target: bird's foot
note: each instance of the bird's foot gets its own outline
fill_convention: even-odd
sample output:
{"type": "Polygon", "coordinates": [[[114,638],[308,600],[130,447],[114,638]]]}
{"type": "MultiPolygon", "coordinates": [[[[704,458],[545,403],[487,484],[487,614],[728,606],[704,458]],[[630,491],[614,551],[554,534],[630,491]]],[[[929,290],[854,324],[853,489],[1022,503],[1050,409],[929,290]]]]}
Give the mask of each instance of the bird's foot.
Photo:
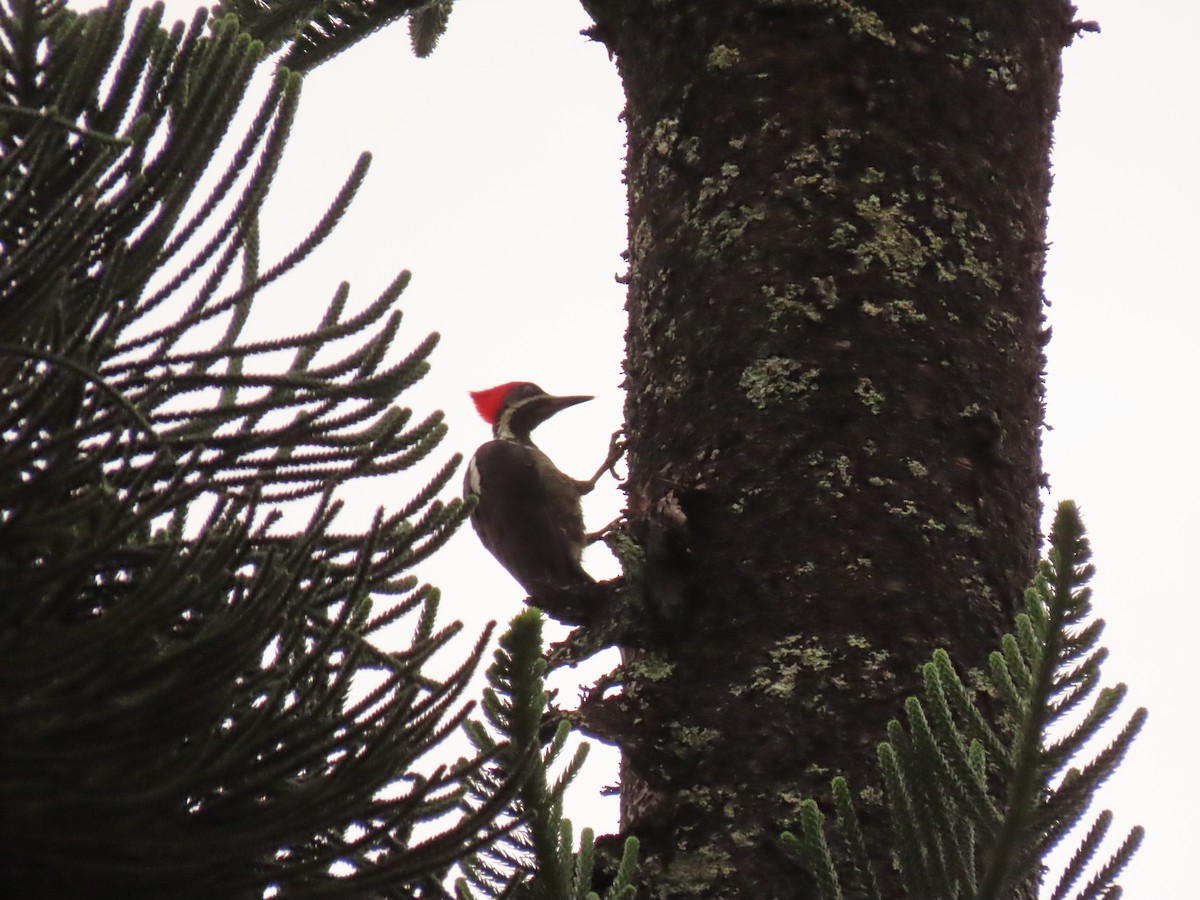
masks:
{"type": "Polygon", "coordinates": [[[612,534],[623,526],[625,521],[624,516],[619,516],[598,530],[584,535],[585,546],[607,539],[612,534]]]}
{"type": "Polygon", "coordinates": [[[622,480],[615,470],[615,466],[625,454],[627,447],[626,434],[623,428],[613,433],[606,458],[591,478],[585,481],[579,482],[580,492],[584,494],[590,492],[605,473],[610,473],[618,481],[622,480]]]}

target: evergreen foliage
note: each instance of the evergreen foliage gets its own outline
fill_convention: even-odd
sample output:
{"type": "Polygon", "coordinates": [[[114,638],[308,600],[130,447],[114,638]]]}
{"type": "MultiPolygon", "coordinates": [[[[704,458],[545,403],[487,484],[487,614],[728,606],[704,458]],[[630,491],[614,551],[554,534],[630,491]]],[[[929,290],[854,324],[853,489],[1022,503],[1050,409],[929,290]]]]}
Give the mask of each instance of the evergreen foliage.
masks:
{"type": "Polygon", "coordinates": [[[632,900],[638,843],[635,837],[626,839],[615,873],[602,896],[592,884],[596,850],[593,829],[582,829],[579,850],[574,849],[573,826],[562,814],[564,793],[586,758],[587,745],[580,745],[570,759],[561,760],[570,730],[568,722],[560,719],[545,747],[540,738],[549,707],[543,679],[546,667],[542,638],[542,614],[533,608],[517,616],[502,639],[487,675],[489,685],[482,704],[485,720],[470,722],[468,729],[477,750],[494,761],[474,778],[473,809],[528,765],[528,771],[507,812],[513,830],[465,861],[456,888],[456,900],[503,897],[518,900],[608,900],[632,900]],[[551,770],[560,769],[552,781],[551,770]]]}
{"type": "Polygon", "coordinates": [[[246,31],[264,44],[270,53],[282,49],[281,63],[294,71],[307,72],[382,28],[405,17],[409,18],[411,43],[415,54],[422,57],[430,55],[446,28],[454,0],[224,0],[216,6],[217,13],[236,15],[246,31]]]}
{"type": "MultiPolygon", "coordinates": [[[[892,720],[878,754],[893,824],[895,854],[909,897],[930,900],[1009,898],[1042,882],[1046,856],[1085,821],[1088,828],[1049,895],[1050,900],[1115,898],[1121,894],[1115,878],[1136,851],[1144,832],[1134,827],[1102,865],[1094,865],[1113,816],[1106,809],[1088,822],[1085,815],[1098,787],[1112,774],[1146,719],[1146,710],[1139,708],[1106,747],[1084,763],[1075,760],[1097,738],[1125,695],[1125,685],[1097,688],[1106,651],[1098,644],[1104,622],[1090,618],[1090,551],[1076,506],[1068,501],[1059,506],[1050,537],[1050,551],[1025,599],[1025,612],[991,658],[985,690],[1001,712],[994,727],[953,668],[948,654],[940,649],[924,669],[924,697],[906,701],[906,725],[892,720]],[[1077,891],[1075,886],[1090,867],[1093,877],[1077,891]]],[[[815,801],[804,801],[801,836],[783,836],[813,877],[823,900],[845,897],[880,897],[846,779],[833,779],[835,852],[826,844],[829,833],[815,801]]]]}
{"type": "Polygon", "coordinates": [[[445,33],[453,6],[453,0],[430,0],[425,5],[413,11],[410,15],[410,35],[414,54],[421,58],[431,54],[441,36],[445,33]]]}
{"type": "Polygon", "coordinates": [[[257,222],[299,99],[299,76],[280,68],[243,135],[230,130],[266,50],[228,17],[163,28],[161,5],[141,13],[127,30],[129,0],[80,16],[57,0],[0,1],[0,661],[0,894],[25,897],[442,896],[441,881],[454,859],[490,838],[513,785],[494,781],[466,813],[460,801],[482,760],[436,765],[438,746],[469,712],[460,698],[488,637],[436,677],[425,666],[460,628],[436,625],[437,592],[408,574],[465,518],[463,505],[436,500],[460,461],[448,460],[403,508],[377,517],[366,534],[336,534],[337,489],[349,480],[403,472],[431,455],[446,431],[440,413],[418,421],[396,401],[427,369],[436,334],[393,362],[404,274],[363,310],[351,313],[343,284],[314,332],[267,340],[250,337],[245,327],[264,288],[288,272],[331,232],[366,174],[364,156],[313,232],[279,262],[259,270],[257,222]],[[406,622],[412,638],[405,649],[384,653],[371,643],[382,627],[406,622]],[[300,500],[308,523],[284,527],[283,511],[300,500]],[[212,165],[223,139],[235,149],[223,170],[212,165]]]}

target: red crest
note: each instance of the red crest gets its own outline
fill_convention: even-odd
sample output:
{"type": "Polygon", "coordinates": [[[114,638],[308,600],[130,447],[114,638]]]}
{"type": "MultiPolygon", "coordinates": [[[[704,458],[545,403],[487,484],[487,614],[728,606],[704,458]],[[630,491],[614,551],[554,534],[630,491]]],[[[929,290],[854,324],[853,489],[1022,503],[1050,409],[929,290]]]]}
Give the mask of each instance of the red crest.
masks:
{"type": "Polygon", "coordinates": [[[496,422],[505,399],[511,390],[525,382],[508,382],[486,390],[469,392],[479,414],[487,423],[492,424],[496,422]]]}

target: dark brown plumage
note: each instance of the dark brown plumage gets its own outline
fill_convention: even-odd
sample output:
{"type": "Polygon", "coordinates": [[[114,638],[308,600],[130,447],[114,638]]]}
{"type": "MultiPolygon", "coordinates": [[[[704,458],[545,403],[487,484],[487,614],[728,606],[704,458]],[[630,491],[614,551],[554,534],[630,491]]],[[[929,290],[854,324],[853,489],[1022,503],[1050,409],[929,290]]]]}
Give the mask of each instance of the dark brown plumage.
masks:
{"type": "Polygon", "coordinates": [[[576,585],[595,583],[579,562],[586,540],[580,499],[593,485],[566,476],[531,440],[531,430],[564,408],[589,400],[588,396],[551,396],[532,383],[514,382],[471,394],[482,417],[492,425],[494,439],[482,445],[468,462],[463,494],[477,499],[471,521],[482,543],[533,598],[576,585]]]}

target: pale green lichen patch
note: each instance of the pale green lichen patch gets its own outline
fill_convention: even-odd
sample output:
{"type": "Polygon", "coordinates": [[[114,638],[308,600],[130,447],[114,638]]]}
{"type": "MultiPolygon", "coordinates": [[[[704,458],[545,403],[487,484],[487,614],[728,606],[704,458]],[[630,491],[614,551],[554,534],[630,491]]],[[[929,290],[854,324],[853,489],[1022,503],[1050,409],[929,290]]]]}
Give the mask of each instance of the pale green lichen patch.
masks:
{"type": "Polygon", "coordinates": [[[865,35],[873,38],[888,46],[896,46],[896,40],[877,13],[849,0],[818,0],[820,6],[829,10],[848,24],[852,33],[865,35]]]}
{"type": "Polygon", "coordinates": [[[666,156],[673,151],[679,139],[679,120],[675,118],[665,118],[657,121],[652,132],[650,142],[655,151],[661,155],[666,156]]]}
{"type": "Polygon", "coordinates": [[[818,389],[819,370],[786,357],[773,356],[757,360],[742,372],[739,383],[747,398],[757,409],[764,410],[770,406],[782,403],[800,403],[812,392],[818,389]]]}
{"type": "Polygon", "coordinates": [[[698,234],[697,247],[703,256],[714,257],[726,250],[729,246],[742,238],[747,228],[753,223],[766,221],[767,215],[764,208],[741,204],[735,206],[724,199],[733,183],[741,174],[739,166],[731,162],[724,162],[720,167],[717,174],[704,177],[694,200],[684,210],[683,221],[698,234]]]}
{"type": "MultiPolygon", "coordinates": [[[[834,196],[841,186],[838,174],[843,154],[843,145],[854,135],[847,129],[832,128],[825,131],[819,141],[806,144],[789,155],[785,161],[785,168],[790,172],[794,172],[791,181],[792,186],[798,188],[814,188],[817,192],[826,196],[834,196]]],[[[812,203],[801,193],[801,201],[807,208],[812,203]]]]}
{"type": "Polygon", "coordinates": [[[984,538],[985,530],[978,524],[976,510],[967,504],[960,501],[955,503],[955,508],[963,518],[955,523],[956,530],[973,538],[984,538]]]}
{"type": "Polygon", "coordinates": [[[915,217],[904,208],[910,197],[904,192],[898,192],[893,201],[885,203],[878,195],[873,194],[855,204],[857,214],[864,223],[866,236],[851,246],[852,230],[857,237],[858,229],[845,229],[840,235],[835,230],[835,246],[843,240],[857,262],[854,270],[861,272],[876,264],[885,268],[891,280],[906,287],[914,286],[921,271],[941,256],[945,242],[929,228],[917,225],[915,217]]]}
{"type": "Polygon", "coordinates": [[[625,577],[631,581],[636,582],[641,580],[645,557],[644,548],[626,530],[618,528],[605,533],[603,541],[620,563],[625,577]]]}
{"type": "Polygon", "coordinates": [[[983,410],[981,404],[974,402],[969,404],[961,410],[958,415],[962,418],[973,418],[981,415],[983,410]]]}
{"type": "Polygon", "coordinates": [[[774,285],[761,285],[761,292],[767,300],[771,324],[786,321],[806,320],[815,323],[822,321],[822,315],[815,305],[803,299],[806,291],[800,286],[788,284],[779,289],[774,285]]]}
{"type": "Polygon", "coordinates": [[[759,846],[761,841],[760,837],[738,830],[734,830],[730,835],[730,839],[734,846],[743,849],[759,846]]]}
{"type": "Polygon", "coordinates": [[[698,163],[700,158],[699,151],[700,142],[698,137],[690,136],[679,141],[679,151],[682,158],[688,165],[694,165],[698,163]]]}
{"type": "Polygon", "coordinates": [[[716,70],[723,70],[731,68],[737,64],[741,58],[740,52],[737,48],[718,43],[710,50],[707,60],[708,68],[716,70]]]}
{"type": "Polygon", "coordinates": [[[826,493],[838,499],[845,496],[844,488],[850,488],[853,482],[850,459],[844,455],[840,455],[832,459],[827,459],[821,452],[812,452],[805,461],[814,472],[814,484],[826,493]]]}
{"type": "MultiPolygon", "coordinates": [[[[928,274],[945,283],[969,277],[991,292],[999,291],[999,261],[993,258],[993,243],[988,229],[977,214],[958,208],[941,172],[917,166],[905,173],[906,190],[887,191],[889,172],[877,166],[866,166],[849,181],[842,161],[849,147],[860,139],[847,129],[829,129],[817,140],[791,152],[784,163],[790,176],[782,189],[805,210],[815,210],[821,197],[831,197],[858,189],[866,194],[853,201],[855,213],[830,224],[826,244],[830,249],[848,252],[855,260],[848,270],[851,275],[877,271],[894,284],[911,290],[928,274]]],[[[901,296],[862,302],[864,313],[897,324],[921,323],[928,319],[912,297],[901,296]]],[[[964,286],[963,297],[979,296],[978,292],[964,286]]]]}
{"type": "MultiPolygon", "coordinates": [[[[914,287],[922,274],[929,270],[939,281],[950,282],[970,276],[991,291],[998,291],[997,266],[980,256],[992,243],[988,229],[977,216],[953,206],[941,173],[914,167],[909,177],[916,188],[889,193],[878,190],[855,202],[855,216],[837,224],[830,232],[828,247],[848,251],[856,260],[850,271],[858,273],[881,269],[892,283],[908,288],[914,287]]],[[[864,302],[863,312],[898,324],[920,322],[926,318],[911,299],[902,297],[890,301],[864,302]]],[[[820,164],[805,157],[801,182],[816,184],[821,191],[841,190],[836,156],[828,156],[820,164]]],[[[874,187],[886,181],[884,172],[870,167],[857,180],[863,186],[874,187]]],[[[830,149],[814,145],[805,152],[818,155],[830,149]]]]}
{"type": "Polygon", "coordinates": [[[882,805],[884,801],[884,794],[878,787],[868,786],[860,789],[858,792],[859,799],[867,806],[873,806],[877,807],[882,805]]]}
{"type": "Polygon", "coordinates": [[[797,634],[780,639],[768,650],[768,661],[754,669],[748,681],[734,690],[734,695],[741,697],[757,695],[792,702],[814,711],[825,708],[830,691],[876,692],[880,686],[895,680],[896,676],[889,664],[892,657],[886,650],[874,649],[866,638],[860,635],[850,635],[844,643],[827,647],[812,635],[797,634]]]}
{"type": "Polygon", "coordinates": [[[867,315],[873,318],[879,318],[896,325],[921,323],[927,320],[926,314],[918,311],[914,302],[908,299],[898,299],[879,304],[869,301],[862,301],[861,310],[867,315]]]}
{"type": "Polygon", "coordinates": [[[651,653],[639,654],[624,664],[630,675],[651,682],[657,682],[665,680],[671,676],[675,669],[675,664],[660,655],[651,653]]]}
{"type": "Polygon", "coordinates": [[[770,321],[774,324],[781,322],[804,322],[819,323],[823,321],[827,312],[835,308],[839,302],[839,296],[834,275],[820,277],[811,277],[807,286],[789,284],[782,287],[763,285],[761,289],[770,309],[770,321]]]}
{"type": "Polygon", "coordinates": [[[652,235],[649,223],[645,219],[641,219],[636,225],[630,238],[631,253],[641,253],[649,246],[652,239],[652,235]]]}
{"type": "Polygon", "coordinates": [[[864,636],[852,634],[846,637],[846,644],[854,650],[865,653],[865,659],[861,666],[862,671],[871,675],[871,681],[876,682],[894,680],[895,674],[887,667],[892,655],[885,649],[872,649],[871,643],[864,636]]]}
{"type": "Polygon", "coordinates": [[[714,729],[689,726],[677,726],[672,729],[673,736],[680,748],[704,748],[716,742],[722,734],[714,729]]]}
{"type": "Polygon", "coordinates": [[[945,56],[965,71],[981,70],[985,73],[988,84],[1011,93],[1020,90],[1020,76],[1023,72],[1023,68],[1017,58],[1005,48],[998,46],[998,38],[994,33],[985,29],[976,30],[969,18],[963,17],[948,20],[951,28],[960,32],[957,45],[962,48],[964,39],[969,49],[946,52],[945,56]]]}
{"type": "Polygon", "coordinates": [[[718,176],[708,176],[702,179],[695,206],[698,210],[700,205],[707,203],[727,193],[732,185],[733,180],[739,176],[740,170],[736,164],[727,162],[722,164],[718,176]]]}
{"type": "Polygon", "coordinates": [[[829,652],[819,647],[806,647],[801,650],[799,655],[801,665],[805,668],[815,671],[821,671],[829,668],[832,664],[829,652]]]}
{"type": "Polygon", "coordinates": [[[927,467],[917,460],[909,458],[904,461],[906,465],[912,475],[919,478],[923,478],[928,477],[929,471],[927,467]]]}
{"type": "Polygon", "coordinates": [[[778,797],[781,803],[788,808],[795,814],[799,814],[805,803],[810,797],[808,791],[794,791],[787,790],[779,792],[778,797]]]}
{"type": "Polygon", "coordinates": [[[1016,77],[1015,67],[1007,65],[1001,65],[994,67],[990,67],[986,70],[989,82],[1001,87],[1008,92],[1016,92],[1019,88],[1019,84],[1016,77]]]}
{"type": "Polygon", "coordinates": [[[895,680],[895,674],[887,666],[892,656],[886,651],[878,650],[870,653],[863,667],[864,672],[875,673],[874,678],[876,682],[883,680],[895,680]]]}
{"type": "Polygon", "coordinates": [[[870,378],[860,377],[854,391],[861,401],[870,411],[874,415],[879,415],[887,401],[885,395],[875,387],[870,378]]]}
{"type": "Polygon", "coordinates": [[[777,642],[768,654],[769,662],[754,669],[749,682],[744,689],[736,692],[740,694],[748,692],[779,698],[789,698],[795,694],[801,673],[813,674],[826,672],[833,664],[833,656],[812,637],[805,635],[792,635],[777,642]]]}
{"type": "Polygon", "coordinates": [[[951,281],[963,276],[973,277],[992,291],[999,291],[999,282],[996,276],[996,267],[980,259],[976,248],[987,245],[990,241],[990,234],[986,226],[978,218],[950,205],[940,192],[945,182],[936,171],[928,176],[928,182],[934,192],[931,203],[931,211],[936,220],[947,223],[951,239],[958,252],[959,261],[952,261],[946,253],[937,262],[938,280],[951,281]]]}
{"type": "Polygon", "coordinates": [[[955,526],[958,531],[971,537],[981,539],[985,537],[986,533],[983,528],[972,522],[958,522],[955,526]]]}
{"type": "Polygon", "coordinates": [[[946,525],[930,517],[924,516],[911,499],[905,499],[900,504],[884,503],[885,509],[888,513],[903,519],[912,519],[918,522],[922,532],[942,532],[946,531],[946,525]]]}
{"type": "Polygon", "coordinates": [[[765,211],[742,205],[733,210],[723,210],[711,219],[701,233],[699,248],[702,252],[710,256],[715,256],[743,237],[748,226],[753,223],[766,221],[767,216],[765,211]]]}

